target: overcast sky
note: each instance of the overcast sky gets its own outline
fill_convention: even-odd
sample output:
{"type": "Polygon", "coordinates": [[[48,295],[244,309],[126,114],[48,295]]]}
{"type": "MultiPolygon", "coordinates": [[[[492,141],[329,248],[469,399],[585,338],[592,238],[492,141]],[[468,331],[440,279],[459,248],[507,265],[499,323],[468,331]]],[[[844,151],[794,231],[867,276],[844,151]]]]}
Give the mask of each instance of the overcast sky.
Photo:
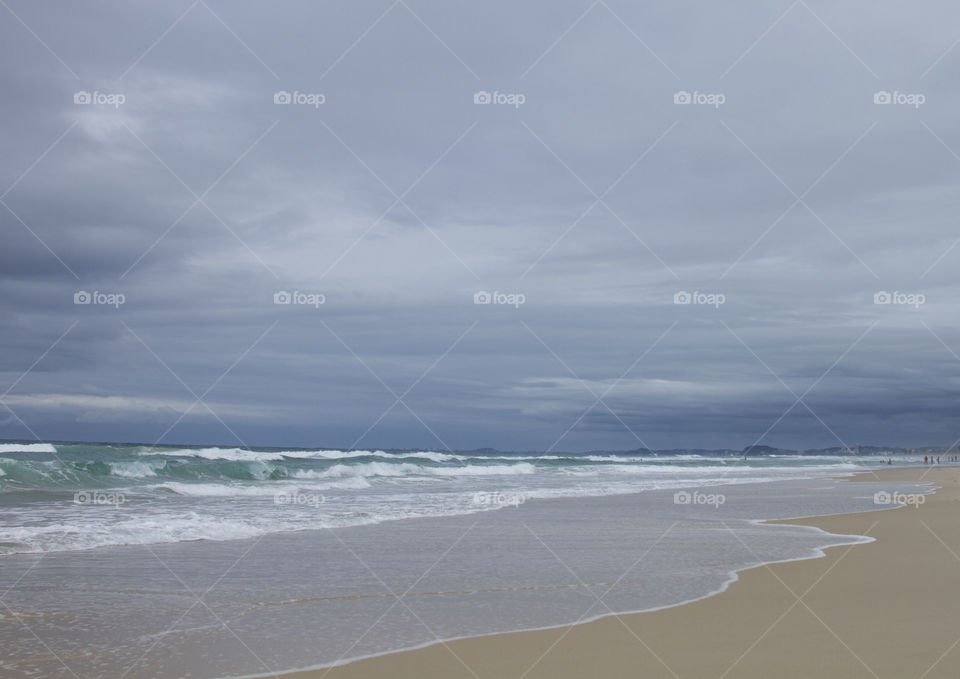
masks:
{"type": "Polygon", "coordinates": [[[0,223],[1,437],[290,446],[551,450],[744,446],[951,445],[960,435],[960,275],[960,128],[960,10],[951,2],[871,2],[630,3],[620,0],[535,2],[245,2],[173,0],[159,3],[3,1],[0,11],[0,223]]]}

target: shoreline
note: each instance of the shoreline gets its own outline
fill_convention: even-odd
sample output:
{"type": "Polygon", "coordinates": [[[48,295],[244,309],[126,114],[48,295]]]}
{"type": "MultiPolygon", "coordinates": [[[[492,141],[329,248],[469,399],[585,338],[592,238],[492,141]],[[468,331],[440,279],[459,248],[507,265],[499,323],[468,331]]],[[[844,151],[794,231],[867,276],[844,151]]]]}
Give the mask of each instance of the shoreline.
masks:
{"type": "MultiPolygon", "coordinates": [[[[609,612],[578,621],[549,627],[432,641],[420,646],[281,673],[287,679],[348,679],[370,677],[478,676],[523,676],[583,676],[566,671],[588,657],[601,656],[610,660],[582,670],[605,676],[620,676],[628,667],[633,675],[639,666],[654,676],[688,676],[688,672],[675,672],[661,654],[654,651],[632,628],[668,623],[677,626],[690,643],[680,644],[687,659],[679,664],[691,664],[690,656],[703,657],[695,649],[711,648],[711,657],[719,651],[707,638],[697,639],[696,629],[701,609],[719,607],[734,615],[744,602],[757,597],[755,581],[772,577],[785,593],[793,593],[778,571],[793,572],[823,570],[811,565],[828,563],[827,572],[832,570],[857,546],[876,545],[881,538],[865,534],[880,524],[903,523],[877,519],[862,533],[841,526],[863,524],[865,519],[922,510],[935,504],[940,512],[948,497],[939,499],[918,507],[894,507],[846,514],[814,515],[783,519],[750,521],[757,525],[787,524],[801,526],[837,537],[851,538],[849,542],[817,548],[813,555],[779,561],[759,562],[733,571],[721,587],[702,596],[667,606],[632,612],[609,612]],[[543,658],[530,658],[530,649],[542,648],[543,658]],[[638,647],[627,653],[619,642],[638,647]],[[490,673],[491,658],[496,658],[496,672],[490,673]],[[616,646],[611,646],[610,635],[621,638],[616,646]]],[[[880,469],[831,478],[846,482],[890,480],[932,483],[931,493],[924,498],[936,498],[944,491],[960,500],[960,468],[919,466],[910,468],[880,469]]],[[[766,666],[758,673],[737,673],[738,661],[725,672],[717,665],[717,672],[692,676],[728,676],[761,677],[771,670],[766,666]]],[[[810,672],[820,672],[822,676],[834,676],[823,668],[793,672],[775,662],[780,676],[810,676],[810,672]]],[[[879,676],[854,653],[847,653],[864,676],[879,676]]],[[[950,613],[960,635],[960,608],[950,613]]],[[[858,676],[855,669],[837,670],[836,676],[858,676]]],[[[960,650],[956,661],[949,663],[953,677],[960,666],[960,650]]],[[[803,595],[789,606],[788,613],[802,603],[803,595]]],[[[824,623],[835,645],[838,641],[831,627],[824,623]]],[[[891,548],[889,536],[883,536],[885,551],[891,548]]],[[[960,586],[960,565],[956,561],[958,580],[960,586]]],[[[956,556],[942,550],[951,561],[956,556]]],[[[271,676],[258,674],[247,677],[271,676]]]]}

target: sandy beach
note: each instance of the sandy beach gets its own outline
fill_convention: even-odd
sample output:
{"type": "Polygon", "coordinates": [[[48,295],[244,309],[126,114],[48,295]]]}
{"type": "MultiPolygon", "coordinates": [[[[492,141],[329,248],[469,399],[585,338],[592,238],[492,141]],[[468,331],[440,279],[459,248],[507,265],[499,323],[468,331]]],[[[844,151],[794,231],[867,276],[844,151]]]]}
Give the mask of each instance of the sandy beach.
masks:
{"type": "Polygon", "coordinates": [[[851,480],[930,481],[940,487],[921,504],[892,510],[831,516],[787,522],[818,527],[832,533],[867,535],[876,539],[873,543],[829,548],[825,557],[756,567],[742,572],[726,591],[709,598],[660,611],[609,617],[580,625],[459,640],[357,661],[340,667],[288,674],[289,679],[449,678],[562,677],[827,677],[960,677],[960,519],[960,469],[887,470],[859,475],[851,480]]]}

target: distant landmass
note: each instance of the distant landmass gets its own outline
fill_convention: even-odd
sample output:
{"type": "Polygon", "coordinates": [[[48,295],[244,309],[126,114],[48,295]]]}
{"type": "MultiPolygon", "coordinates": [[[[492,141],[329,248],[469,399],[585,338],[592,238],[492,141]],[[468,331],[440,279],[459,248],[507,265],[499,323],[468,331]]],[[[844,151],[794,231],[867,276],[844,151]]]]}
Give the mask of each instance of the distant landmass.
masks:
{"type": "MultiPolygon", "coordinates": [[[[915,454],[919,455],[958,454],[958,447],[939,447],[935,446],[917,447],[882,446],[874,445],[838,446],[799,450],[756,444],[739,449],[729,448],[711,449],[691,448],[651,449],[647,448],[590,450],[582,453],[572,453],[568,451],[548,451],[557,455],[618,455],[644,457],[693,455],[710,456],[792,455],[814,456],[819,455],[865,455],[869,456],[915,454]]],[[[300,450],[378,450],[390,453],[439,451],[439,448],[399,448],[367,447],[360,449],[349,449],[327,446],[239,446],[247,450],[267,452],[282,451],[292,448],[300,450]]],[[[78,444],[131,447],[198,448],[221,445],[209,443],[195,444],[173,443],[65,441],[51,439],[43,442],[51,444],[78,444]]],[[[544,451],[533,450],[527,451],[507,451],[489,447],[482,447],[466,450],[461,449],[448,451],[454,453],[481,455],[542,455],[544,451]]],[[[0,439],[0,444],[14,444],[37,443],[37,440],[0,439]]]]}
{"type": "Polygon", "coordinates": [[[626,450],[593,450],[585,454],[604,455],[634,455],[639,456],[682,455],[731,456],[770,455],[806,455],[810,456],[823,455],[877,455],[945,453],[953,449],[942,447],[907,448],[870,445],[859,445],[851,447],[836,446],[832,447],[800,450],[782,448],[766,445],[753,445],[738,449],[657,449],[641,448],[626,450]]]}

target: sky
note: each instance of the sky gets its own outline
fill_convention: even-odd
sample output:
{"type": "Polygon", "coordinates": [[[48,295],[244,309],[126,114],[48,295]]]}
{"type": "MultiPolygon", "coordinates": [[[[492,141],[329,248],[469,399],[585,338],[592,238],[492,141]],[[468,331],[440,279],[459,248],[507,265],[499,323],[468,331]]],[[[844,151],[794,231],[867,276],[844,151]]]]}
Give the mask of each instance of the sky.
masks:
{"type": "Polygon", "coordinates": [[[952,445],[960,438],[960,275],[960,128],[960,12],[953,3],[708,2],[634,3],[618,0],[513,3],[406,0],[350,2],[182,0],[158,3],[2,1],[0,5],[0,231],[0,438],[272,446],[583,451],[606,449],[952,445]]]}

